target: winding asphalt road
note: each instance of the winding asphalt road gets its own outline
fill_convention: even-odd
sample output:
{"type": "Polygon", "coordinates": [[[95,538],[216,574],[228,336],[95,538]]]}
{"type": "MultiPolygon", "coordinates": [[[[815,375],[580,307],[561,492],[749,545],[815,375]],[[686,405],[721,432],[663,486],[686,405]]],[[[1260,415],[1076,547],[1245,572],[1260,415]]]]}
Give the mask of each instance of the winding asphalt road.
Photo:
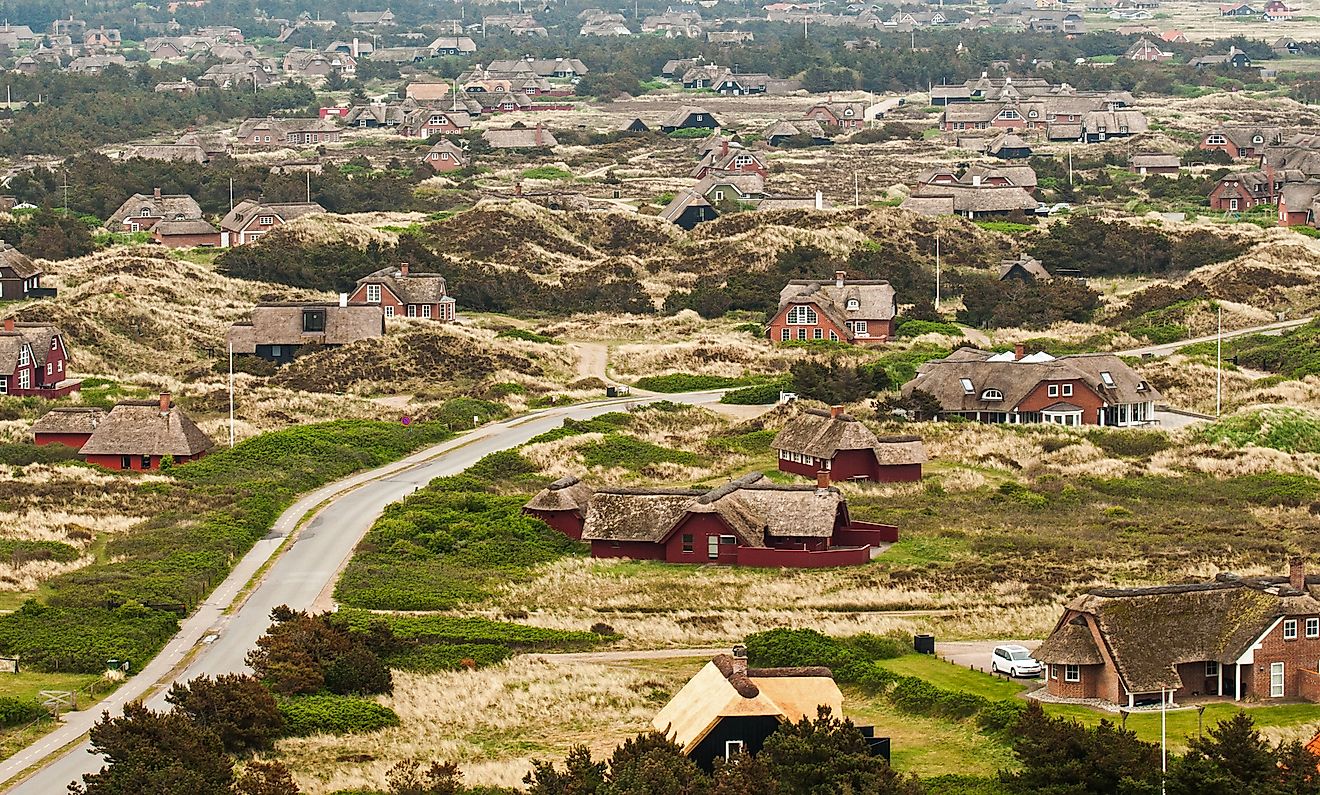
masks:
{"type": "Polygon", "coordinates": [[[91,753],[85,736],[104,710],[118,715],[125,704],[140,700],[156,710],[166,707],[164,697],[171,684],[202,676],[245,671],[245,656],[269,625],[271,608],[281,605],[308,610],[322,598],[364,534],[384,508],[438,477],[458,474],[487,454],[517,446],[571,418],[581,420],[634,405],[664,400],[692,404],[716,402],[722,391],[713,391],[602,401],[555,409],[485,426],[395,463],[330,484],[304,497],[283,513],[268,536],[258,542],[203,605],[184,621],[180,631],[157,657],[93,709],[68,714],[62,726],[0,764],[0,785],[5,785],[62,749],[66,750],[7,791],[8,795],[53,795],[66,792],[68,784],[102,767],[104,759],[91,753]],[[230,608],[270,559],[275,558],[250,594],[231,613],[230,608]],[[312,511],[316,514],[295,535],[294,531],[312,511]],[[274,557],[292,536],[287,548],[274,557]]]}
{"type": "MultiPolygon", "coordinates": [[[[1246,328],[1232,330],[1223,332],[1223,338],[1227,339],[1254,334],[1260,334],[1270,336],[1279,336],[1283,331],[1306,325],[1317,317],[1313,315],[1305,317],[1246,328]]],[[[1115,352],[1124,356],[1140,356],[1144,355],[1163,356],[1169,355],[1184,347],[1199,343],[1216,341],[1216,334],[1179,341],[1172,343],[1136,348],[1115,352]]]]}

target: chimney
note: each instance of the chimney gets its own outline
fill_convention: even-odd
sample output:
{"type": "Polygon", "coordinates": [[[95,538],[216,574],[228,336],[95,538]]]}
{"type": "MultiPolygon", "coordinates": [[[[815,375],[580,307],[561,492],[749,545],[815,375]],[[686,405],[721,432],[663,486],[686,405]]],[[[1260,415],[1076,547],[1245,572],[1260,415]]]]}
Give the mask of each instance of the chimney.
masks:
{"type": "Polygon", "coordinates": [[[4,319],[4,331],[11,332],[15,330],[16,326],[15,318],[11,316],[4,319]]]}
{"type": "Polygon", "coordinates": [[[348,293],[341,292],[339,295],[339,307],[343,308],[348,306],[348,293]]]}
{"type": "Polygon", "coordinates": [[[731,655],[733,662],[733,675],[746,674],[748,667],[748,661],[746,648],[743,645],[733,646],[731,655]]]}
{"type": "Polygon", "coordinates": [[[359,57],[360,52],[359,47],[359,40],[356,36],[352,40],[352,54],[355,59],[359,57]]]}
{"type": "Polygon", "coordinates": [[[156,187],[153,192],[153,196],[156,200],[160,200],[162,195],[160,187],[156,187]]]}
{"type": "Polygon", "coordinates": [[[1305,592],[1306,567],[1304,559],[1299,557],[1295,557],[1289,560],[1289,585],[1296,590],[1305,592]]]}
{"type": "Polygon", "coordinates": [[[843,288],[847,272],[843,270],[835,270],[835,283],[837,288],[843,288]]]}
{"type": "Polygon", "coordinates": [[[539,148],[543,145],[544,135],[543,137],[542,126],[540,122],[537,122],[535,129],[535,146],[539,148]]]}
{"type": "Polygon", "coordinates": [[[400,262],[400,274],[405,277],[409,275],[409,264],[406,262],[400,262]]]}
{"type": "Polygon", "coordinates": [[[161,414],[169,414],[171,403],[171,394],[168,392],[161,392],[159,398],[159,409],[161,414]]]}
{"type": "Polygon", "coordinates": [[[1025,343],[1015,343],[1014,350],[1014,359],[1017,360],[1024,358],[1025,354],[1025,343]]]}
{"type": "Polygon", "coordinates": [[[823,192],[818,189],[815,193],[815,202],[814,206],[816,210],[824,210],[823,192]]]}
{"type": "Polygon", "coordinates": [[[831,418],[838,418],[843,414],[844,408],[842,405],[833,405],[830,409],[830,414],[831,418]]]}
{"type": "Polygon", "coordinates": [[[828,471],[822,470],[817,472],[817,490],[826,490],[830,488],[830,472],[828,471]]]}
{"type": "Polygon", "coordinates": [[[729,151],[729,143],[727,139],[723,139],[721,142],[721,156],[727,156],[729,151]]]}
{"type": "Polygon", "coordinates": [[[519,180],[514,186],[515,196],[521,197],[523,194],[523,189],[522,184],[519,180]]]}
{"type": "Polygon", "coordinates": [[[979,187],[981,184],[982,177],[979,175],[972,175],[972,187],[979,187]]]}

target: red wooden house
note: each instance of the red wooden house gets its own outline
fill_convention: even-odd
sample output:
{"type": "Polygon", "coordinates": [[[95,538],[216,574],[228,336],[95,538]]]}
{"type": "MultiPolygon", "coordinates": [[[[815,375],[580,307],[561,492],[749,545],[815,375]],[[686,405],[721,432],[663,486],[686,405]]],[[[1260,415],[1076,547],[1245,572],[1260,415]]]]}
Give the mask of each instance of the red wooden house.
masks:
{"type": "MultiPolygon", "coordinates": [[[[113,470],[156,470],[167,455],[177,464],[199,459],[215,446],[215,442],[199,428],[191,418],[172,404],[170,393],[162,393],[158,401],[125,401],[114,406],[94,427],[78,453],[84,460],[113,470]]],[[[80,423],[70,417],[69,428],[79,427],[80,423]]],[[[56,432],[59,427],[51,427],[48,432],[56,432]]]]}
{"type": "Polygon", "coordinates": [[[1282,144],[1282,129],[1275,127],[1262,127],[1232,126],[1225,125],[1213,129],[1204,136],[1199,146],[1202,151],[1224,151],[1234,159],[1257,159],[1263,157],[1266,147],[1282,144]]]}
{"type": "Polygon", "coordinates": [[[1320,578],[1306,576],[1303,563],[1294,562],[1287,577],[1244,578],[1224,573],[1211,582],[1122,589],[1096,589],[1069,602],[1049,637],[1033,655],[1046,665],[1046,688],[1053,697],[1065,699],[1097,699],[1130,707],[1139,701],[1157,701],[1207,696],[1262,701],[1293,699],[1320,701],[1320,674],[1316,669],[1320,643],[1320,578]]]}
{"type": "Polygon", "coordinates": [[[104,419],[107,410],[95,407],[55,407],[41,417],[32,425],[33,443],[38,446],[53,444],[60,444],[75,450],[81,449],[90,438],[96,427],[104,419]]]}
{"type": "Polygon", "coordinates": [[[437,173],[443,173],[468,167],[470,161],[466,152],[449,140],[442,139],[430,148],[423,157],[423,162],[437,173]]]}
{"type": "Polygon", "coordinates": [[[408,263],[401,263],[398,268],[384,268],[358,280],[356,288],[349,298],[349,305],[377,305],[381,307],[386,318],[400,316],[425,318],[443,322],[452,322],[455,318],[455,300],[446,294],[446,284],[443,276],[433,273],[411,272],[408,263]]]}
{"type": "Polygon", "coordinates": [[[835,127],[846,130],[862,129],[865,125],[865,112],[863,103],[820,103],[811,107],[805,114],[805,118],[815,120],[823,125],[835,127]]]}
{"type": "Polygon", "coordinates": [[[922,465],[926,459],[924,447],[919,437],[913,436],[878,438],[864,423],[844,413],[842,406],[836,406],[827,411],[808,409],[790,418],[776,436],[771,445],[779,459],[779,470],[812,478],[827,474],[831,482],[855,481],[896,482],[920,481],[922,474],[922,465]]]}
{"type": "Polygon", "coordinates": [[[575,478],[561,478],[533,498],[523,509],[569,536],[590,543],[592,557],[654,560],[674,563],[798,567],[813,567],[864,564],[898,539],[897,527],[856,521],[849,516],[845,498],[823,478],[814,486],[789,486],[773,484],[757,472],[713,489],[606,489],[594,491],[575,478]]]}
{"type": "Polygon", "coordinates": [[[811,340],[827,340],[859,344],[873,344],[885,342],[892,335],[896,311],[895,294],[891,284],[882,280],[847,280],[845,271],[837,271],[833,281],[811,280],[792,280],[781,290],[779,310],[769,324],[767,333],[770,341],[811,340]]]}
{"type": "Polygon", "coordinates": [[[758,154],[726,139],[721,139],[707,150],[698,164],[691,172],[692,177],[700,179],[712,174],[757,174],[762,177],[768,176],[768,167],[764,159],[758,154]]]}
{"type": "Polygon", "coordinates": [[[0,335],[0,395],[31,396],[52,399],[66,396],[79,388],[79,382],[68,379],[68,354],[61,331],[55,327],[39,323],[17,323],[12,317],[5,319],[0,335]]]}

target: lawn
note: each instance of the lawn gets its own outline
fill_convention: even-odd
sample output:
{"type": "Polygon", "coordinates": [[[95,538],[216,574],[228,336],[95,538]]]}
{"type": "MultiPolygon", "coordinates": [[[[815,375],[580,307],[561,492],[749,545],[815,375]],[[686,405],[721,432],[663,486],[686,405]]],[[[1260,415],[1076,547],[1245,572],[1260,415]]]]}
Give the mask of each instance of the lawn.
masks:
{"type": "MultiPolygon", "coordinates": [[[[55,690],[76,691],[81,690],[91,683],[104,681],[100,675],[71,673],[48,673],[33,671],[24,671],[18,674],[0,673],[0,697],[9,697],[23,699],[39,700],[39,692],[45,690],[55,690]]],[[[80,701],[85,698],[85,694],[80,694],[80,701]]],[[[105,694],[101,692],[97,698],[105,694]]]]}
{"type": "Polygon", "coordinates": [[[1024,685],[1018,682],[964,668],[931,655],[909,654],[901,657],[879,661],[877,665],[900,675],[920,678],[942,689],[962,691],[995,700],[1015,697],[1025,689],[1024,685]]]}
{"type": "MultiPolygon", "coordinates": [[[[1283,704],[1275,706],[1249,706],[1244,708],[1258,727],[1292,727],[1320,721],[1320,704],[1283,704]]],[[[1187,746],[1186,739],[1198,733],[1198,714],[1195,709],[1187,708],[1167,712],[1167,730],[1170,752],[1183,753],[1187,746]]],[[[1103,719],[1121,723],[1121,715],[1103,712],[1083,706],[1048,704],[1044,706],[1048,714],[1069,718],[1087,725],[1094,725],[1103,719]]],[[[1141,740],[1157,743],[1161,740],[1160,712],[1133,713],[1126,722],[1125,727],[1135,732],[1141,740]]],[[[1231,717],[1243,706],[1222,702],[1207,705],[1203,718],[1203,728],[1207,728],[1231,717]]]]}

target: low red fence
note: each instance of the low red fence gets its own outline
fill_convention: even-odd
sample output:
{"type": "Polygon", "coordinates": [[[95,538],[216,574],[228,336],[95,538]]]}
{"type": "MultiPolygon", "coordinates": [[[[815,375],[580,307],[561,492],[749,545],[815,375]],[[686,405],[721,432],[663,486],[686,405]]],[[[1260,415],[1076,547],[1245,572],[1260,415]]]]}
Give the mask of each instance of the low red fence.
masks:
{"type": "Polygon", "coordinates": [[[899,538],[899,529],[895,526],[866,522],[852,521],[848,526],[837,531],[834,536],[834,543],[841,545],[856,545],[890,543],[896,543],[899,538]]]}
{"type": "Polygon", "coordinates": [[[9,394],[18,397],[41,397],[47,399],[56,399],[66,397],[73,392],[80,390],[81,381],[65,381],[55,387],[49,388],[27,389],[11,389],[9,394]]]}
{"type": "Polygon", "coordinates": [[[824,550],[820,551],[776,549],[770,548],[746,547],[738,547],[737,564],[745,566],[803,568],[859,565],[871,561],[871,546],[862,546],[853,548],[824,550]]]}
{"type": "Polygon", "coordinates": [[[1315,703],[1320,703],[1320,673],[1307,669],[1303,669],[1298,671],[1299,678],[1298,683],[1298,696],[1306,700],[1315,703]]]}

